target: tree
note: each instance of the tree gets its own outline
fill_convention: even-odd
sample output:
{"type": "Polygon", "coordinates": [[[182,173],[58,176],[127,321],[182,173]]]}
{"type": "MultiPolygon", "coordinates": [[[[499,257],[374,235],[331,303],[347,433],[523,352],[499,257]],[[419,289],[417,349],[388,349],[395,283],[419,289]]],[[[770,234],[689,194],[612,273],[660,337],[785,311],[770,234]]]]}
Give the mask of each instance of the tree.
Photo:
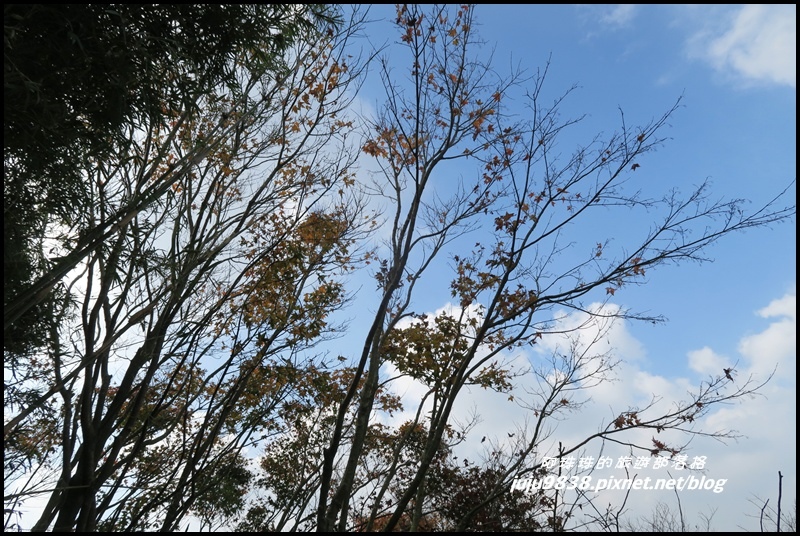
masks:
{"type": "Polygon", "coordinates": [[[23,478],[49,468],[54,472],[5,497],[8,503],[41,491],[51,498],[36,529],[179,530],[191,520],[210,530],[227,525],[250,531],[295,530],[564,530],[573,526],[576,509],[594,506],[586,496],[569,497],[556,490],[508,493],[518,479],[561,475],[544,460],[561,459],[602,441],[614,441],[646,456],[673,456],[695,434],[726,435],[702,429],[702,417],[717,405],[754,392],[760,385],[746,379],[733,385],[722,371],[665,411],[659,404],[621,408],[581,440],[552,447],[554,423],[581,409],[583,394],[610,378],[618,363],[611,352],[596,350],[610,319],[658,321],[659,317],[589,303],[609,299],[660,266],[701,258],[706,247],[730,233],[786,220],[796,209],[771,205],[747,214],[738,200],[711,202],[706,184],[684,198],[676,191],[654,200],[641,195],[633,184],[648,153],[662,145],[661,131],[678,105],[639,127],[622,122],[615,134],[594,137],[565,158],[559,145],[576,120],[561,117],[560,106],[570,91],[545,104],[546,68],[531,78],[496,76],[488,59],[481,58],[473,6],[398,6],[395,23],[410,66],[400,74],[380,65],[387,100],[376,116],[363,118],[367,126],[358,154],[350,153],[347,136],[362,126],[346,114],[362,64],[346,54],[357,23],[295,44],[283,70],[271,67],[253,79],[242,69],[237,92],[225,87],[203,95],[192,117],[167,108],[163,122],[128,130],[129,150],[100,160],[84,170],[94,208],[80,228],[107,230],[90,241],[64,286],[79,304],[56,326],[51,347],[27,371],[25,388],[40,390],[5,424],[16,474],[23,478]],[[457,453],[476,423],[455,421],[453,412],[470,388],[492,389],[520,403],[528,412],[527,423],[504,439],[485,439],[482,460],[457,453]],[[373,306],[358,312],[368,328],[353,357],[324,347],[347,328],[332,315],[347,304],[346,279],[356,269],[371,271],[373,306]],[[639,219],[639,237],[621,247],[602,237],[587,243],[570,241],[569,230],[610,212],[639,219]],[[566,343],[524,371],[512,365],[517,353],[563,335],[566,343]],[[448,273],[449,284],[438,290],[442,309],[429,311],[419,298],[427,278],[448,273]],[[511,117],[504,104],[520,89],[529,104],[529,117],[511,117]],[[353,173],[357,157],[380,170],[365,181],[353,173]],[[423,395],[400,398],[396,386],[413,383],[423,395]],[[532,392],[521,392],[515,385],[522,375],[535,381],[532,392]],[[566,324],[562,308],[580,314],[580,324],[566,324]],[[29,452],[34,429],[48,441],[29,452]],[[387,209],[377,222],[369,209],[380,202],[387,209]],[[596,339],[587,342],[577,335],[594,326],[596,339]]]}
{"type": "MultiPolygon", "coordinates": [[[[768,206],[749,214],[743,211],[740,200],[712,202],[706,184],[684,198],[672,191],[660,199],[647,199],[628,187],[645,156],[664,142],[659,133],[678,105],[649,123],[633,127],[623,121],[617,134],[590,140],[566,158],[559,157],[558,140],[577,120],[562,120],[558,108],[568,92],[549,106],[542,102],[546,68],[528,82],[529,118],[507,117],[503,104],[523,78],[495,79],[490,65],[475,57],[473,6],[398,6],[395,23],[408,59],[408,69],[399,75],[382,65],[386,104],[373,122],[363,149],[381,168],[369,188],[389,205],[385,246],[376,254],[378,298],[350,388],[339,405],[336,425],[325,453],[316,519],[318,530],[347,530],[361,487],[358,476],[372,426],[375,392],[400,377],[413,379],[427,390],[409,427],[422,426],[426,433],[411,473],[392,499],[376,497],[386,505],[366,519],[358,514],[358,525],[380,522],[381,530],[420,528],[422,518],[413,511],[428,500],[427,484],[457,400],[470,383],[509,393],[513,374],[506,363],[515,350],[536,345],[544,336],[563,331],[555,311],[562,308],[584,313],[589,323],[606,317],[659,321],[657,317],[622,310],[590,309],[584,300],[613,294],[623,287],[642,283],[646,272],[666,264],[701,259],[704,248],[730,233],[786,220],[796,209],[768,206]],[[562,246],[571,227],[603,210],[634,211],[644,208],[658,213],[660,218],[642,231],[639,241],[615,250],[608,241],[562,246]],[[453,307],[437,314],[415,311],[415,292],[429,272],[452,272],[450,291],[453,307]],[[458,181],[459,161],[474,163],[474,173],[458,181]],[[387,378],[387,365],[397,375],[387,378]]],[[[581,406],[575,395],[606,379],[615,366],[614,359],[577,343],[533,370],[541,388],[528,403],[532,422],[503,453],[505,460],[493,481],[509,486],[512,478],[539,471],[548,422],[581,406]]],[[[699,386],[690,398],[661,414],[654,406],[626,408],[597,432],[556,452],[558,458],[575,453],[589,442],[612,438],[648,455],[673,455],[681,449],[660,439],[642,441],[625,434],[637,429],[702,433],[694,425],[714,405],[743,396],[758,387],[750,381],[733,388],[723,374],[699,386]]],[[[569,519],[558,514],[562,498],[554,498],[550,526],[562,528],[569,519]]],[[[464,513],[457,527],[463,530],[479,517],[480,506],[464,513]]],[[[397,472],[377,473],[378,489],[388,490],[397,472]]]]}
{"type": "MultiPolygon", "coordinates": [[[[176,77],[158,71],[147,88],[129,88],[133,95],[149,98],[147,111],[131,106],[119,121],[106,129],[116,142],[102,151],[83,152],[76,172],[86,197],[86,211],[75,213],[63,234],[62,254],[42,278],[57,280],[64,288],[63,316],[50,329],[48,345],[25,365],[25,376],[12,386],[19,396],[6,398],[6,487],[34,474],[22,489],[4,494],[7,505],[36,494],[50,496],[34,530],[173,530],[190,513],[209,524],[233,515],[251,478],[243,453],[259,436],[274,433],[280,408],[301,394],[292,381],[314,364],[292,361],[333,329],[326,317],[345,300],[335,276],[349,265],[349,248],[362,222],[352,220],[358,204],[346,191],[352,181],[347,136],[348,87],[358,82],[359,59],[344,55],[345,43],[357,24],[339,30],[310,24],[318,8],[238,6],[232,11],[248,20],[241,32],[264,30],[263,34],[246,34],[207,57],[202,47],[192,48],[199,62],[219,62],[217,77],[184,93],[179,74],[193,82],[198,64],[176,62],[176,77]]],[[[188,30],[159,11],[152,22],[166,25],[182,36],[188,30]]],[[[216,32],[197,36],[216,47],[216,32]]],[[[63,91],[70,98],[84,80],[63,91]]],[[[176,59],[170,48],[163,66],[176,59]]],[[[50,176],[22,179],[50,181],[50,176]]],[[[204,20],[210,26],[226,19],[204,20]]]]}
{"type": "Polygon", "coordinates": [[[254,75],[267,69],[279,69],[287,47],[300,36],[333,19],[320,5],[301,9],[278,5],[259,6],[161,5],[144,7],[137,5],[59,5],[7,4],[4,9],[4,84],[4,351],[22,355],[46,343],[50,324],[57,324],[60,316],[51,309],[59,297],[58,281],[100,242],[109,238],[111,227],[162,194],[157,186],[143,192],[103,227],[79,228],[82,213],[91,209],[91,192],[83,171],[93,163],[130,150],[130,128],[164,127],[170,118],[163,110],[180,110],[181,122],[197,115],[203,96],[223,85],[234,91],[239,83],[237,69],[252,69],[254,75]],[[45,253],[55,235],[65,250],[59,259],[45,253]],[[247,50],[254,56],[245,62],[241,55],[247,50]],[[62,235],[64,227],[75,234],[62,235]]]}

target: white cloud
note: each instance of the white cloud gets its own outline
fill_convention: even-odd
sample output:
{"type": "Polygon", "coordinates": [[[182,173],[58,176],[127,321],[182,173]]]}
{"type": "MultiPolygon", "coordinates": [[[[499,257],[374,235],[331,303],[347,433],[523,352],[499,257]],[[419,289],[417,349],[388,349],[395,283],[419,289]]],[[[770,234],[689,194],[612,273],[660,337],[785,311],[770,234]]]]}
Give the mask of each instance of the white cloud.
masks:
{"type": "Polygon", "coordinates": [[[695,371],[702,374],[719,375],[723,368],[730,367],[730,360],[723,356],[718,355],[710,347],[703,347],[702,349],[690,351],[688,354],[690,368],[695,371]]]}
{"type": "Polygon", "coordinates": [[[611,11],[603,13],[600,21],[615,28],[620,28],[629,24],[634,18],[637,7],[635,4],[620,4],[614,6],[611,11]]]}
{"type": "MultiPolygon", "coordinates": [[[[777,471],[783,474],[783,506],[785,511],[790,509],[796,495],[796,366],[796,298],[793,290],[757,312],[758,316],[771,320],[757,332],[739,337],[738,356],[724,356],[707,347],[687,352],[687,366],[698,375],[692,378],[669,378],[644,371],[645,361],[629,361],[625,349],[617,355],[625,359],[616,370],[619,381],[604,383],[591,390],[592,404],[563,422],[554,438],[567,444],[598,428],[600,421],[630,405],[641,405],[651,396],[659,397],[658,409],[663,409],[673,401],[685,399],[692,386],[712,375],[716,376],[739,359],[734,384],[739,385],[751,376],[757,382],[764,382],[774,370],[773,379],[760,389],[757,396],[744,398],[713,410],[699,425],[706,431],[732,430],[741,436],[738,440],[724,443],[702,436],[695,437],[690,444],[689,456],[707,456],[707,477],[726,480],[723,493],[693,492],[681,494],[685,516],[692,523],[716,510],[711,526],[717,530],[757,530],[759,509],[768,498],[770,507],[776,503],[777,471]]],[[[676,509],[674,494],[649,492],[631,495],[628,505],[631,516],[651,514],[660,500],[676,509]]],[[[609,333],[618,340],[633,339],[622,322],[609,333]]],[[[677,446],[687,438],[662,433],[659,438],[677,446]]],[[[645,430],[628,436],[649,442],[651,431],[645,430]]],[[[624,498],[607,492],[603,497],[604,501],[615,502],[624,498]]],[[[612,445],[607,445],[604,454],[619,456],[612,445]]],[[[645,476],[665,476],[652,469],[641,472],[645,476]]],[[[596,448],[588,454],[597,456],[596,448]]],[[[611,475],[597,473],[601,477],[611,475]]]]}
{"type": "Polygon", "coordinates": [[[773,301],[766,307],[758,311],[758,315],[764,318],[775,319],[767,328],[758,333],[744,337],[739,343],[738,350],[747,361],[750,372],[764,376],[776,369],[777,379],[794,379],[796,372],[796,295],[788,294],[783,297],[773,301]]]}
{"type": "Polygon", "coordinates": [[[621,307],[617,304],[596,302],[588,306],[587,310],[597,316],[591,317],[583,313],[568,314],[562,311],[557,313],[558,323],[554,330],[562,333],[557,335],[546,335],[536,347],[539,352],[550,353],[558,351],[564,352],[573,342],[577,342],[577,351],[585,351],[594,345],[594,352],[601,351],[596,345],[600,340],[605,347],[602,351],[611,350],[619,355],[623,355],[626,360],[640,360],[644,355],[644,350],[640,342],[633,337],[627,329],[625,323],[619,320],[618,316],[622,314],[621,307]]]}
{"type": "Polygon", "coordinates": [[[746,80],[754,82],[763,82],[796,87],[796,5],[744,5],[731,17],[729,26],[707,33],[695,35],[694,40],[698,48],[695,52],[703,57],[719,70],[725,73],[732,73],[746,80]]]}
{"type": "Polygon", "coordinates": [[[757,334],[743,338],[739,345],[739,352],[750,361],[750,367],[755,372],[765,373],[765,365],[769,371],[775,366],[789,366],[794,371],[796,351],[796,323],[794,319],[785,318],[771,324],[767,329],[757,334]]]}
{"type": "Polygon", "coordinates": [[[629,27],[638,12],[638,6],[633,4],[602,5],[600,4],[577,4],[579,19],[590,29],[585,38],[592,38],[605,33],[617,31],[629,27]]]}
{"type": "MultiPolygon", "coordinates": [[[[516,353],[514,363],[520,366],[528,363],[544,372],[552,352],[565,353],[571,348],[582,350],[593,343],[592,353],[608,353],[621,360],[613,371],[614,381],[604,381],[593,387],[576,391],[574,401],[587,403],[576,411],[562,414],[562,420],[549,422],[548,444],[537,449],[538,456],[553,455],[560,441],[565,447],[574,445],[601,428],[622,412],[654,403],[649,415],[668,412],[676,401],[685,400],[699,383],[737,363],[733,386],[738,386],[752,376],[756,382],[763,382],[775,370],[775,376],[753,396],[716,407],[696,427],[708,432],[731,430],[741,435],[738,440],[723,442],[702,435],[693,437],[686,452],[691,458],[705,455],[707,462],[705,477],[725,481],[724,492],[688,491],[681,494],[682,507],[690,526],[716,511],[710,526],[716,530],[757,530],[759,508],[767,498],[774,505],[778,470],[783,473],[783,507],[789,510],[796,494],[796,411],[795,407],[796,299],[793,290],[755,313],[768,321],[752,333],[738,337],[738,355],[721,355],[708,346],[686,352],[687,376],[670,377],[648,372],[645,347],[629,333],[626,322],[587,322],[585,313],[564,314],[556,327],[568,330],[578,339],[576,346],[566,347],[566,340],[556,335],[546,336],[532,351],[516,353]]],[[[532,412],[520,405],[528,391],[527,401],[535,406],[535,391],[542,386],[533,375],[519,379],[514,401],[506,394],[475,388],[466,389],[452,417],[466,423],[476,412],[482,417],[456,454],[475,460],[493,448],[510,448],[532,417],[532,412]]],[[[628,499],[628,517],[647,516],[663,501],[676,511],[675,493],[650,491],[636,494],[628,499]]],[[[647,445],[654,436],[672,446],[682,446],[690,437],[678,432],[662,432],[646,429],[631,432],[623,438],[647,445]]],[[[615,459],[628,453],[622,446],[593,442],[577,457],[607,455],[615,459]]],[[[426,390],[411,379],[392,385],[413,407],[426,390]]],[[[597,496],[603,504],[621,504],[625,494],[607,491],[597,496]]],[[[647,468],[639,472],[640,477],[669,477],[666,469],[647,468]]],[[[623,473],[609,469],[595,472],[594,478],[618,477],[623,473]]],[[[617,313],[618,305],[593,306],[595,312],[617,313]]],[[[447,306],[436,312],[455,314],[459,309],[447,306]]],[[[671,470],[673,477],[687,476],[671,470]]]]}
{"type": "MultiPolygon", "coordinates": [[[[624,322],[613,322],[604,339],[594,345],[598,351],[613,347],[615,356],[622,360],[614,371],[617,381],[606,381],[578,395],[584,400],[592,398],[580,411],[566,415],[549,439],[555,444],[573,445],[611,420],[622,411],[656,401],[654,412],[667,411],[675,401],[682,400],[710,375],[717,376],[738,360],[734,381],[739,385],[752,375],[756,381],[764,381],[778,364],[775,377],[754,396],[718,407],[697,425],[707,432],[731,430],[742,436],[736,441],[720,442],[709,437],[697,436],[692,439],[688,456],[706,456],[708,478],[726,481],[723,492],[698,491],[681,494],[682,506],[690,526],[716,510],[711,525],[715,530],[758,530],[758,505],[768,498],[774,506],[778,470],[784,475],[783,504],[785,510],[790,508],[796,495],[795,404],[795,297],[793,292],[774,301],[756,313],[771,322],[754,333],[739,337],[739,356],[724,356],[707,347],[687,352],[687,368],[695,374],[690,377],[668,377],[647,372],[642,344],[631,336],[624,322]]],[[[485,419],[475,431],[479,438],[484,435],[501,439],[523,421],[525,411],[495,392],[472,397],[485,419]]],[[[658,501],[676,509],[674,492],[642,492],[629,498],[629,517],[654,513],[658,501]]],[[[646,444],[655,436],[673,446],[682,445],[687,439],[686,435],[640,430],[625,436],[646,444]]],[[[585,344],[589,344],[602,329],[597,325],[575,332],[585,344]]],[[[623,493],[605,492],[599,498],[605,504],[624,500],[623,493]]],[[[572,314],[564,317],[560,327],[575,327],[581,324],[580,315],[572,314]]],[[[615,458],[627,452],[607,443],[602,453],[615,458]]],[[[562,350],[563,346],[545,338],[539,350],[562,350]]],[[[646,468],[639,476],[667,477],[666,471],[646,468]]],[[[592,443],[584,455],[598,456],[600,445],[592,443]]],[[[617,472],[599,471],[594,478],[617,476],[617,472]]],[[[542,448],[539,455],[554,451],[542,448]]],[[[673,471],[672,476],[686,476],[673,471]]]]}
{"type": "Polygon", "coordinates": [[[796,320],[796,294],[788,294],[783,297],[773,301],[766,307],[758,311],[758,315],[764,318],[787,316],[793,320],[796,320]]]}

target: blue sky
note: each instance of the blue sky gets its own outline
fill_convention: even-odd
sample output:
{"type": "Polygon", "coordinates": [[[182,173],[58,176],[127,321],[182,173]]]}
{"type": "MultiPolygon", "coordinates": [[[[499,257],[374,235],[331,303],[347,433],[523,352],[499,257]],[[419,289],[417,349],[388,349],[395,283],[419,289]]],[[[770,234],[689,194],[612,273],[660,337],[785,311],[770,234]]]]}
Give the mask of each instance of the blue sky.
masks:
{"type": "MultiPolygon", "coordinates": [[[[796,5],[707,5],[477,5],[475,17],[496,69],[501,72],[513,63],[533,72],[551,60],[546,88],[554,98],[573,85],[579,86],[562,107],[566,115],[588,115],[575,135],[616,130],[621,108],[630,124],[646,123],[662,115],[681,96],[683,104],[669,120],[668,143],[644,159],[640,171],[654,193],[676,187],[687,191],[707,179],[712,182],[714,197],[746,198],[754,208],[767,202],[796,179],[796,5]]],[[[723,493],[700,492],[683,496],[682,504],[690,523],[718,508],[711,524],[717,530],[757,530],[757,509],[752,499],[777,501],[777,471],[783,472],[783,510],[792,510],[796,493],[796,225],[793,221],[726,237],[706,252],[713,262],[665,267],[648,274],[646,286],[626,287],[611,304],[664,315],[669,322],[657,326],[633,323],[613,326],[607,337],[624,363],[619,372],[623,381],[592,392],[592,407],[559,429],[560,438],[576,437],[614,406],[618,411],[653,394],[669,399],[683,397],[689,387],[737,362],[738,381],[750,374],[762,380],[775,368],[775,376],[758,397],[716,411],[709,416],[706,426],[736,428],[744,437],[735,443],[695,440],[690,454],[708,456],[708,476],[729,480],[723,493]]],[[[484,418],[474,435],[502,436],[515,426],[517,416],[502,397],[478,392],[464,404],[478,407],[484,418]]],[[[376,23],[366,29],[372,43],[381,44],[392,38],[391,26],[376,23]]],[[[655,492],[638,497],[644,514],[661,499],[676,507],[674,495],[658,496],[655,492]]],[[[380,94],[373,78],[359,97],[366,109],[380,101],[380,94]]],[[[415,306],[431,312],[449,306],[434,293],[415,306]]],[[[393,18],[393,6],[373,5],[371,18],[393,18]]],[[[792,185],[783,204],[795,204],[796,192],[792,185]]],[[[359,296],[356,306],[369,308],[369,296],[359,296]]],[[[418,391],[408,384],[408,397],[418,391]]]]}

